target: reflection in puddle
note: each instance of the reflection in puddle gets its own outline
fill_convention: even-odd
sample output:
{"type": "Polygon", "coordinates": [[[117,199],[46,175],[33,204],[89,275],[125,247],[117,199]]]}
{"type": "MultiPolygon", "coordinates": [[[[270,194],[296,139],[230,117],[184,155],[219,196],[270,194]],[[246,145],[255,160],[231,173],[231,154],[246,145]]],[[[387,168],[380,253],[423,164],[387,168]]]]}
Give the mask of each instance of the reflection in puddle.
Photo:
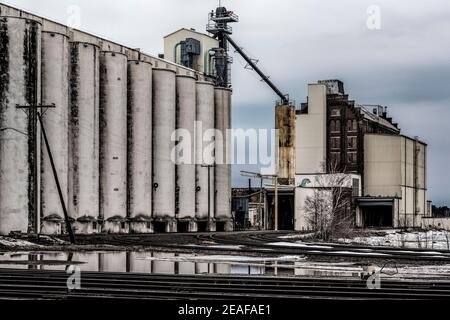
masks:
{"type": "Polygon", "coordinates": [[[78,264],[83,272],[123,272],[165,274],[197,275],[212,274],[257,275],[295,275],[294,269],[296,261],[304,260],[304,257],[288,256],[279,258],[232,256],[216,256],[154,252],[79,252],[73,253],[55,252],[31,253],[0,253],[0,268],[47,270],[55,270],[64,271],[69,265],[78,264]]]}
{"type": "MultiPolygon", "coordinates": [[[[82,272],[123,272],[157,274],[199,275],[215,274],[224,275],[256,275],[290,277],[294,276],[333,277],[360,277],[363,267],[352,262],[317,262],[311,261],[302,256],[260,257],[215,255],[187,254],[156,252],[76,252],[72,253],[56,252],[34,252],[0,253],[0,268],[28,269],[41,270],[54,270],[65,271],[69,265],[78,265],[82,272]]],[[[448,265],[432,265],[430,266],[403,266],[395,277],[432,277],[437,275],[450,277],[448,265]]]]}

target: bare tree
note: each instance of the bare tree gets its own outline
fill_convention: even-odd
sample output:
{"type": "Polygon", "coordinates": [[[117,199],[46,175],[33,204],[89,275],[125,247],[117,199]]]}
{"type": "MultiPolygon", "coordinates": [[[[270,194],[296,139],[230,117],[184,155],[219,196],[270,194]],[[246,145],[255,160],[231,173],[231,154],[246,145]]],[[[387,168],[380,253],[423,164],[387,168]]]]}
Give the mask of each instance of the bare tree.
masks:
{"type": "Polygon", "coordinates": [[[348,174],[338,171],[336,166],[330,166],[327,174],[321,175],[317,175],[314,182],[313,193],[306,198],[304,207],[307,221],[313,228],[316,232],[318,239],[327,240],[338,237],[348,237],[353,230],[354,222],[354,218],[352,212],[352,181],[348,174]]]}

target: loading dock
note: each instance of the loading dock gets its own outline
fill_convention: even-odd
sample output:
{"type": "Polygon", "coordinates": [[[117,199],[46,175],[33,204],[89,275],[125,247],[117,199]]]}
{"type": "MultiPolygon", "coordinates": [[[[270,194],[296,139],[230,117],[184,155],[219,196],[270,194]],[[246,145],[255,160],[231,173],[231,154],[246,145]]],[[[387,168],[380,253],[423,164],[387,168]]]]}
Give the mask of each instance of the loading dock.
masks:
{"type": "Polygon", "coordinates": [[[362,224],[362,227],[393,227],[393,219],[394,199],[389,198],[385,199],[375,198],[358,198],[357,202],[359,209],[360,215],[360,220],[362,224]]]}

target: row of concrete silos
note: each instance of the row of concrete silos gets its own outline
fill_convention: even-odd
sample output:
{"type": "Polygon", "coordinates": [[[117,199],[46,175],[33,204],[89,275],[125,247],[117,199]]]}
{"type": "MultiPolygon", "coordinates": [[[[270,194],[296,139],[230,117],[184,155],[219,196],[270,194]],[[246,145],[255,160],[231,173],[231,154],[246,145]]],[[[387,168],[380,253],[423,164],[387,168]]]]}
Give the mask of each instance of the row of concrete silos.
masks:
{"type": "Polygon", "coordinates": [[[31,231],[36,220],[40,220],[41,232],[48,234],[60,233],[64,225],[63,213],[46,149],[40,147],[39,132],[36,151],[32,147],[32,113],[17,109],[16,105],[55,104],[55,108],[43,109],[43,119],[72,224],[77,233],[110,232],[197,231],[219,229],[232,230],[229,165],[202,166],[214,164],[215,150],[204,160],[205,151],[198,148],[202,143],[200,134],[216,127],[223,130],[231,126],[229,115],[231,91],[224,88],[215,88],[212,82],[203,76],[160,60],[153,64],[139,59],[130,59],[121,52],[103,51],[96,44],[72,41],[66,34],[42,31],[38,22],[18,17],[1,17],[1,38],[0,137],[0,234],[7,234],[12,231],[31,231]],[[173,157],[176,144],[173,137],[176,128],[190,133],[195,140],[190,151],[198,163],[175,163],[173,157]],[[38,173],[31,173],[31,163],[37,163],[38,173]],[[40,154],[39,159],[33,160],[34,153],[40,154]],[[34,219],[39,211],[41,219],[34,219]]]}

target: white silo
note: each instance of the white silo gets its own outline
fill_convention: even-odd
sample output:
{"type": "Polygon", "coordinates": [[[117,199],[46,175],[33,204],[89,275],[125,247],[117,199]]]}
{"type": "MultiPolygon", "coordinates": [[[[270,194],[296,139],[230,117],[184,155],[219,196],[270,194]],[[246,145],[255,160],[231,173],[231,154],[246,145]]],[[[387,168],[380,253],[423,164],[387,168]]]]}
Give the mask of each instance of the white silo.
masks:
{"type": "Polygon", "coordinates": [[[70,42],[70,49],[71,60],[70,69],[70,86],[69,143],[69,200],[67,204],[70,216],[75,220],[73,224],[75,233],[94,233],[98,231],[97,220],[100,208],[99,203],[99,94],[100,90],[99,73],[99,60],[100,50],[96,45],[80,42],[70,42]]]}
{"type": "Polygon", "coordinates": [[[177,128],[178,134],[176,180],[177,193],[178,231],[197,231],[197,226],[195,222],[195,190],[196,186],[195,179],[195,132],[196,110],[196,79],[194,74],[180,75],[177,75],[177,128]]]}
{"type": "Polygon", "coordinates": [[[154,228],[156,232],[176,232],[175,207],[175,160],[172,156],[175,144],[174,139],[172,139],[176,126],[176,71],[168,68],[168,64],[166,69],[156,65],[153,69],[153,212],[154,228]]]}
{"type": "Polygon", "coordinates": [[[119,233],[127,231],[126,219],[127,215],[127,58],[124,54],[116,52],[101,52],[100,57],[100,211],[104,220],[103,231],[109,233],[119,233]]]}
{"type": "Polygon", "coordinates": [[[37,231],[38,201],[38,185],[39,173],[33,165],[39,162],[38,152],[39,134],[36,123],[35,112],[26,111],[17,109],[16,105],[35,105],[40,103],[41,34],[41,26],[38,22],[18,17],[0,17],[0,165],[0,235],[6,235],[13,231],[26,232],[30,229],[37,231]],[[37,138],[36,144],[33,141],[33,137],[37,138]]]}
{"type": "Polygon", "coordinates": [[[214,231],[215,227],[213,222],[214,218],[214,192],[214,129],[215,125],[214,106],[214,83],[200,79],[196,86],[197,97],[196,126],[196,210],[196,215],[198,222],[198,231],[214,231]]]}
{"type": "Polygon", "coordinates": [[[217,230],[226,231],[233,231],[233,226],[231,208],[231,138],[228,130],[231,129],[231,89],[215,87],[215,122],[218,135],[216,138],[216,156],[215,179],[216,200],[215,201],[216,206],[215,210],[215,214],[217,230]]]}
{"type": "MultiPolygon", "coordinates": [[[[54,104],[56,108],[50,108],[44,111],[42,116],[58,177],[63,195],[64,201],[67,205],[68,195],[68,129],[69,97],[69,41],[67,36],[62,34],[51,32],[42,32],[42,101],[43,105],[49,105],[54,104]]],[[[46,234],[60,234],[64,220],[64,214],[50,161],[49,155],[45,147],[41,146],[41,208],[42,212],[41,233],[46,234]]]]}
{"type": "Polygon", "coordinates": [[[152,214],[152,67],[151,63],[135,60],[128,62],[128,110],[129,114],[128,133],[128,196],[130,223],[130,231],[137,233],[144,233],[153,231],[151,222],[152,214]]]}

